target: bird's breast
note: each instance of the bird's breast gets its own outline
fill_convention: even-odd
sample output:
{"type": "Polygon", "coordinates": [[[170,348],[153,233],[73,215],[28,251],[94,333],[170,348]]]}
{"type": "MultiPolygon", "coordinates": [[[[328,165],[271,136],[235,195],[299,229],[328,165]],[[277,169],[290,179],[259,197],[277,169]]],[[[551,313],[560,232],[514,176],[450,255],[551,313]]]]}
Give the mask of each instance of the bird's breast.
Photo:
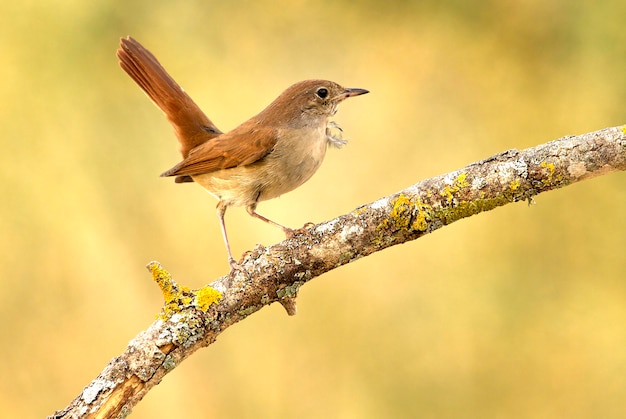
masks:
{"type": "Polygon", "coordinates": [[[277,197],[291,191],[306,182],[319,168],[324,158],[327,146],[326,125],[316,128],[282,129],[278,131],[277,141],[271,152],[260,160],[249,165],[233,167],[201,175],[193,176],[194,180],[219,199],[232,206],[243,206],[277,197]]]}
{"type": "Polygon", "coordinates": [[[277,174],[280,174],[284,179],[286,186],[291,186],[292,189],[300,185],[310,178],[317,170],[320,166],[325,156],[327,147],[326,128],[324,125],[319,127],[311,128],[289,129],[281,130],[278,140],[273,150],[268,157],[267,165],[277,174]]]}

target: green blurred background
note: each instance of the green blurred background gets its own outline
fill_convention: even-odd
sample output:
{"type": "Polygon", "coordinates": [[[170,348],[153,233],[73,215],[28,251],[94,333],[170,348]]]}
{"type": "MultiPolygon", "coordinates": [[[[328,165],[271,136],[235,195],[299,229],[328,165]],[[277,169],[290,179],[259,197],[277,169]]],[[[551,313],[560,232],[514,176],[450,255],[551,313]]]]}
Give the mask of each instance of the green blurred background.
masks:
{"type": "MultiPolygon", "coordinates": [[[[158,259],[183,284],[196,288],[227,272],[226,256],[214,210],[216,201],[195,185],[179,185],[157,176],[179,160],[173,132],[163,116],[119,68],[115,54],[120,36],[132,35],[149,48],[222,130],[229,130],[262,109],[291,83],[308,78],[328,78],[347,86],[367,88],[372,94],[345,102],[336,117],[351,142],[341,151],[331,150],[319,172],[301,189],[260,206],[260,213],[290,226],[326,220],[431,176],[450,171],[510,148],[525,148],[564,136],[626,123],[626,3],[622,1],[371,1],[213,2],[35,0],[0,4],[0,116],[2,124],[0,163],[0,320],[2,324],[0,410],[5,417],[42,417],[66,405],[159,311],[162,299],[144,266],[158,259]]],[[[422,239],[376,254],[317,278],[301,290],[298,315],[290,319],[279,305],[266,308],[225,332],[214,345],[195,354],[165,378],[134,410],[132,418],[205,417],[252,418],[367,418],[398,417],[617,418],[626,415],[626,293],[625,174],[619,172],[535,197],[536,205],[516,204],[454,224],[422,239]]],[[[233,248],[237,255],[259,243],[270,245],[282,239],[282,234],[235,208],[226,215],[233,248]]]]}

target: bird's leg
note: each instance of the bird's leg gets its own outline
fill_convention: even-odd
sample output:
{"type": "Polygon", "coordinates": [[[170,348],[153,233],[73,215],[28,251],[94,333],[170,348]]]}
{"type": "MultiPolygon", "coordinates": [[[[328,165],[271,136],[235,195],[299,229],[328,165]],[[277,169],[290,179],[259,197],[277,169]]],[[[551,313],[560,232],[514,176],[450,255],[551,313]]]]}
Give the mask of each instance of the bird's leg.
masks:
{"type": "Polygon", "coordinates": [[[226,229],[224,217],[227,206],[223,201],[220,201],[217,206],[217,213],[220,223],[222,233],[228,255],[229,264],[231,268],[231,272],[236,269],[240,268],[239,264],[236,262],[232,255],[226,229]]]}
{"type": "Polygon", "coordinates": [[[287,238],[293,238],[296,232],[292,229],[275,222],[261,215],[256,212],[256,203],[247,206],[246,209],[249,214],[253,217],[261,220],[269,224],[282,229],[285,234],[287,238]]]}

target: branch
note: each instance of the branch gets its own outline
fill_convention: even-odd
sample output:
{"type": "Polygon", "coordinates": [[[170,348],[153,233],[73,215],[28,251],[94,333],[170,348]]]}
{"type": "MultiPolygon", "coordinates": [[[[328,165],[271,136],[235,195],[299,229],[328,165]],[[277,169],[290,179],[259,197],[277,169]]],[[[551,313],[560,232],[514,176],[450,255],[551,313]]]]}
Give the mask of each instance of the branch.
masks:
{"type": "Polygon", "coordinates": [[[125,417],[150,389],[193,352],[214,342],[219,334],[230,326],[269,304],[280,301],[290,314],[295,314],[295,301],[299,288],[308,281],[330,270],[391,246],[413,240],[453,222],[512,202],[531,201],[534,195],[593,177],[626,169],[626,126],[609,128],[579,136],[570,136],[525,150],[510,150],[450,173],[422,181],[404,190],[360,207],[349,213],[302,230],[294,237],[269,247],[258,246],[244,256],[241,265],[244,270],[231,277],[223,277],[195,291],[179,286],[156,261],[147,265],[164,295],[165,304],[158,319],[133,339],[121,355],[111,360],[102,372],[64,410],[55,412],[50,418],[118,418],[125,417]]]}

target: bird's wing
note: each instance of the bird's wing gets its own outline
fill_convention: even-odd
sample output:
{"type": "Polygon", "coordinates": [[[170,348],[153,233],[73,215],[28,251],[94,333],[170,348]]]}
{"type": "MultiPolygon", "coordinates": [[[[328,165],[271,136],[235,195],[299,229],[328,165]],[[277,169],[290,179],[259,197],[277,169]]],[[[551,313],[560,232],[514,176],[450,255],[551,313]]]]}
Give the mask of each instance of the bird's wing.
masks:
{"type": "Polygon", "coordinates": [[[194,148],[185,159],[175,166],[160,176],[197,175],[234,167],[249,165],[262,159],[272,151],[278,139],[278,130],[272,127],[262,127],[245,124],[228,133],[219,136],[194,148]]]}

